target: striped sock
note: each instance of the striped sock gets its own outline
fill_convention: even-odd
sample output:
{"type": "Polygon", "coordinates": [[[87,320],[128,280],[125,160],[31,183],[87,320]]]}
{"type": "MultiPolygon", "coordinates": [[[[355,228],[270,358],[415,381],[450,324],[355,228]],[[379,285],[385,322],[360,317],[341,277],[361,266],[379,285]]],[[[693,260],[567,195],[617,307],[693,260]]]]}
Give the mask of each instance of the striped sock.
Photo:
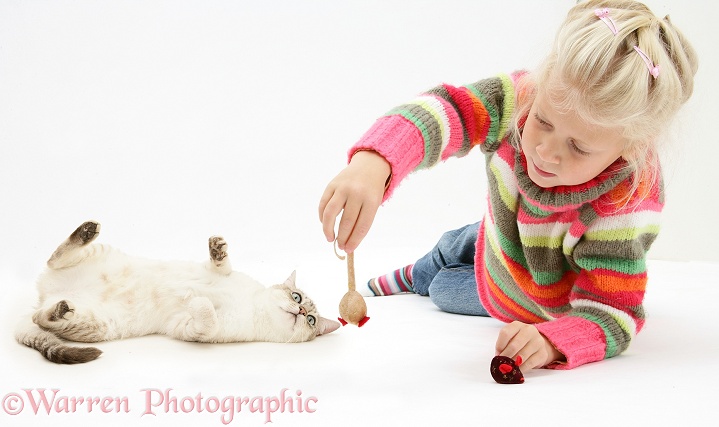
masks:
{"type": "Polygon", "coordinates": [[[413,263],[400,269],[396,270],[391,273],[369,280],[367,284],[371,292],[376,296],[382,296],[395,294],[403,292],[414,292],[412,285],[412,271],[413,263]]]}

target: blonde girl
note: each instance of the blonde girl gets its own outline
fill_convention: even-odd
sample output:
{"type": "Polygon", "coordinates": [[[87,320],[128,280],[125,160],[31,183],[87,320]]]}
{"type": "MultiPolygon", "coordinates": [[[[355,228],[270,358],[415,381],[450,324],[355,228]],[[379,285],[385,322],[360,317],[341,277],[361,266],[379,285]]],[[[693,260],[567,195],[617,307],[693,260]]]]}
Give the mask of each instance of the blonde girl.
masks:
{"type": "Polygon", "coordinates": [[[691,96],[697,64],[694,50],[668,18],[659,19],[642,3],[624,0],[585,1],[572,8],[558,32],[551,52],[536,71],[505,74],[460,87],[443,84],[382,116],[350,150],[350,164],[329,183],[320,200],[319,215],[327,241],[335,240],[347,252],[354,251],[368,232],[378,208],[410,172],[428,168],[450,157],[462,157],[475,147],[485,154],[489,190],[488,210],[480,222],[445,233],[435,247],[415,263],[368,282],[369,289],[377,296],[409,291],[429,296],[437,306],[448,312],[488,316],[507,322],[496,339],[496,354],[522,360],[523,370],[541,367],[567,369],[621,354],[644,325],[645,315],[642,304],[647,280],[646,254],[657,235],[664,198],[656,142],[682,104],[691,96]],[[336,236],[335,220],[342,211],[336,236]]]}

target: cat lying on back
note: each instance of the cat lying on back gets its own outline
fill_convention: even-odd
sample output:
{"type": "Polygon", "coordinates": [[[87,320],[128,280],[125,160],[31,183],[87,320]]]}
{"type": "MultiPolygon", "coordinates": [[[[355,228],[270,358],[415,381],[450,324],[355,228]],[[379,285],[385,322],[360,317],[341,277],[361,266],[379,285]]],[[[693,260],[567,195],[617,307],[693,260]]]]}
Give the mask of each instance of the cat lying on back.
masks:
{"type": "Polygon", "coordinates": [[[57,248],[47,263],[47,268],[38,278],[39,303],[35,313],[18,327],[16,334],[17,341],[37,350],[52,362],[70,364],[87,362],[97,358],[102,352],[94,347],[77,347],[68,345],[64,340],[89,343],[155,334],[162,334],[187,341],[218,343],[248,341],[305,342],[338,329],[338,322],[320,317],[314,304],[303,292],[295,287],[295,272],[282,284],[267,288],[245,274],[232,270],[227,254],[227,245],[222,237],[210,237],[209,242],[210,261],[203,263],[151,260],[129,256],[107,245],[90,244],[98,235],[101,226],[95,222],[86,222],[79,227],[57,248]]]}

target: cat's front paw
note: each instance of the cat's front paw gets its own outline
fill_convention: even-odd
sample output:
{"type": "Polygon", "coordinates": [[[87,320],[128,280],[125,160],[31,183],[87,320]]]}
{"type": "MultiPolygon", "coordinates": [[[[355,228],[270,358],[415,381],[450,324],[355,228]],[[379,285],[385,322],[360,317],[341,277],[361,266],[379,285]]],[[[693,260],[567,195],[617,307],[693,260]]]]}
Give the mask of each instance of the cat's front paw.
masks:
{"type": "Polygon", "coordinates": [[[188,324],[189,330],[187,330],[188,335],[194,340],[203,340],[208,339],[215,335],[219,327],[217,316],[214,306],[208,298],[204,297],[194,297],[189,302],[188,307],[188,311],[193,320],[188,324]]]}

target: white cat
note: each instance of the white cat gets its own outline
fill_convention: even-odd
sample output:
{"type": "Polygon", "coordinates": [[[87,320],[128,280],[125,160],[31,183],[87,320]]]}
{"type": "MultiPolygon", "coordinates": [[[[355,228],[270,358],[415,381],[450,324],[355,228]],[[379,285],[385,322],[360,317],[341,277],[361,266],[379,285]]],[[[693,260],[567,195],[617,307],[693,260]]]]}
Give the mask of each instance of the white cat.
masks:
{"type": "Polygon", "coordinates": [[[221,237],[209,238],[210,261],[205,263],[150,260],[127,255],[107,245],[90,244],[98,235],[101,226],[95,222],[86,222],[79,227],[57,248],[47,263],[47,268],[38,279],[39,302],[35,313],[20,324],[16,332],[17,341],[37,350],[53,363],[85,363],[97,358],[102,352],[94,347],[72,347],[61,339],[79,342],[95,342],[156,334],[163,334],[183,340],[210,343],[252,341],[289,342],[304,342],[334,331],[340,326],[338,322],[320,317],[314,304],[303,292],[295,287],[295,272],[282,284],[267,288],[245,274],[232,270],[226,253],[227,245],[221,237]]]}

